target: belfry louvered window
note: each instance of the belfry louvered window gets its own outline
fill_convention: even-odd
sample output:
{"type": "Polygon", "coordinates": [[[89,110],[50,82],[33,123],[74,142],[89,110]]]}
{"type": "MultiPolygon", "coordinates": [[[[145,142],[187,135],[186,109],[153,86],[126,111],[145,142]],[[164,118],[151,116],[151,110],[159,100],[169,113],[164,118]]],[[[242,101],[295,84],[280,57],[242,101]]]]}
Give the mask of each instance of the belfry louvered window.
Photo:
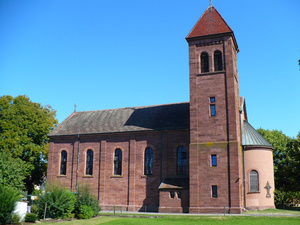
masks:
{"type": "Polygon", "coordinates": [[[115,150],[114,163],[114,175],[122,175],[122,151],[121,149],[117,149],[115,150]]]}
{"type": "Polygon", "coordinates": [[[187,163],[186,148],[184,146],[180,146],[177,150],[177,175],[186,175],[187,173],[187,163]]]}
{"type": "Polygon", "coordinates": [[[214,52],[214,70],[217,71],[221,71],[223,70],[222,59],[222,55],[221,51],[217,50],[214,52]]]}
{"type": "Polygon", "coordinates": [[[204,52],[202,53],[201,54],[201,73],[208,72],[209,72],[209,58],[208,53],[204,52]]]}
{"type": "Polygon", "coordinates": [[[256,170],[252,170],[250,173],[250,192],[258,192],[259,190],[258,176],[258,172],[256,170]]]}
{"type": "Polygon", "coordinates": [[[153,152],[152,148],[148,147],[145,149],[144,162],[144,175],[152,175],[153,173],[153,152]]]}
{"type": "Polygon", "coordinates": [[[66,175],[67,163],[67,153],[64,149],[61,153],[61,160],[60,171],[60,175],[66,175]]]}
{"type": "Polygon", "coordinates": [[[89,149],[87,152],[86,163],[86,175],[93,175],[93,151],[89,149]]]}

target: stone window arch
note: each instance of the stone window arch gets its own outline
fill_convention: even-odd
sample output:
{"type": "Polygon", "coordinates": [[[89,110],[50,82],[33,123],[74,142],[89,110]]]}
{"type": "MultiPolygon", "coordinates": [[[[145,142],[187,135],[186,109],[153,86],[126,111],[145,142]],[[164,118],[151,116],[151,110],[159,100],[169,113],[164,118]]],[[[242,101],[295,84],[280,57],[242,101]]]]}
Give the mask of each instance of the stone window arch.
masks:
{"type": "Polygon", "coordinates": [[[153,173],[153,152],[152,148],[148,147],[145,149],[144,160],[144,175],[152,175],[153,173]]]}
{"type": "Polygon", "coordinates": [[[201,73],[209,72],[209,56],[207,52],[202,52],[200,57],[201,63],[201,73]]]}
{"type": "Polygon", "coordinates": [[[118,148],[118,149],[115,150],[114,161],[114,175],[120,175],[121,177],[122,173],[122,150],[118,148]]]}
{"type": "Polygon", "coordinates": [[[60,175],[66,175],[67,167],[67,151],[63,150],[61,153],[61,158],[60,171],[60,175]]]}
{"type": "Polygon", "coordinates": [[[251,170],[250,173],[250,192],[259,192],[259,176],[258,171],[254,170],[251,170]]]}
{"type": "Polygon", "coordinates": [[[86,175],[93,175],[93,156],[94,158],[93,150],[89,149],[87,152],[86,159],[86,175]]]}
{"type": "Polygon", "coordinates": [[[186,175],[187,173],[187,163],[186,148],[183,146],[179,146],[177,150],[177,175],[186,175]]]}
{"type": "Polygon", "coordinates": [[[214,53],[214,70],[217,71],[222,71],[223,69],[222,56],[222,52],[220,50],[216,50],[214,53]]]}

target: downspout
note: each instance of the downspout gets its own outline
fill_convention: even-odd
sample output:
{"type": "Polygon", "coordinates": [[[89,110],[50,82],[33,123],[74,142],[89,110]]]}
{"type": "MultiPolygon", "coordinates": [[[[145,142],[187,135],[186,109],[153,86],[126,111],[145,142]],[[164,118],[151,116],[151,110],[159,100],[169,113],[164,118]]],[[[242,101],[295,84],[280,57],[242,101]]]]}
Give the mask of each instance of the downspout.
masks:
{"type": "Polygon", "coordinates": [[[78,194],[78,177],[79,163],[79,156],[80,142],[80,136],[78,133],[78,146],[77,159],[77,163],[76,178],[76,191],[78,194]]]}
{"type": "Polygon", "coordinates": [[[230,175],[231,177],[230,168],[230,148],[229,143],[230,139],[229,126],[228,100],[228,96],[227,81],[226,63],[225,46],[224,40],[223,42],[223,51],[224,65],[224,69],[225,73],[224,74],[225,90],[225,94],[226,110],[226,117],[227,135],[227,149],[228,163],[227,168],[228,166],[228,205],[229,209],[228,211],[230,214],[231,202],[231,190],[230,175]]]}
{"type": "Polygon", "coordinates": [[[101,174],[100,176],[101,161],[101,140],[100,142],[99,157],[99,162],[98,166],[99,164],[98,177],[98,200],[100,200],[100,178],[101,174]]]}
{"type": "MultiPolygon", "coordinates": [[[[242,152],[243,168],[243,178],[244,194],[243,192],[244,196],[244,207],[246,210],[246,189],[245,174],[245,152],[244,154],[245,150],[245,146],[242,145],[242,152]]],[[[243,128],[242,124],[243,122],[241,117],[242,111],[242,109],[240,109],[240,119],[241,135],[241,144],[243,144],[242,142],[243,138],[243,134],[242,130],[243,128]]]]}
{"type": "Polygon", "coordinates": [[[245,174],[245,152],[244,154],[245,150],[245,148],[243,145],[243,153],[242,151],[243,155],[243,172],[244,180],[243,178],[244,192],[244,207],[246,210],[246,186],[245,177],[246,179],[245,174]]]}

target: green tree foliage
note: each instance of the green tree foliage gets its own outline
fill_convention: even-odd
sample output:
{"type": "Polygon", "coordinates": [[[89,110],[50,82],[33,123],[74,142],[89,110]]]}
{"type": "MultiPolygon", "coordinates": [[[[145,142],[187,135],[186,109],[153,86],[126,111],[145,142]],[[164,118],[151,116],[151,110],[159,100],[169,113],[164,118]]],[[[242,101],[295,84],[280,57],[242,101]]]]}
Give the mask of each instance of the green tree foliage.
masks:
{"type": "Polygon", "coordinates": [[[293,198],[298,198],[300,193],[300,134],[299,132],[296,138],[291,138],[287,136],[280,131],[276,130],[265,130],[261,128],[257,130],[274,148],[273,155],[274,169],[275,183],[275,187],[277,190],[275,198],[276,202],[281,204],[287,202],[295,202],[293,198]]]}
{"type": "Polygon", "coordinates": [[[2,185],[1,183],[0,186],[0,222],[1,224],[5,224],[11,221],[12,215],[13,217],[12,213],[16,205],[16,203],[19,199],[19,193],[14,188],[2,185]]]}
{"type": "Polygon", "coordinates": [[[16,188],[20,190],[24,190],[25,186],[24,180],[27,173],[27,169],[24,162],[19,158],[13,158],[11,153],[9,152],[4,151],[0,152],[0,172],[1,170],[0,177],[0,184],[7,186],[15,187],[16,188]]]}
{"type": "Polygon", "coordinates": [[[56,112],[49,106],[42,107],[39,103],[35,103],[25,96],[19,96],[15,97],[9,96],[2,96],[0,99],[0,151],[10,153],[13,158],[22,160],[26,168],[26,172],[25,185],[29,193],[33,190],[33,186],[41,183],[47,168],[48,146],[48,139],[47,135],[54,129],[58,122],[55,118],[56,112]]]}

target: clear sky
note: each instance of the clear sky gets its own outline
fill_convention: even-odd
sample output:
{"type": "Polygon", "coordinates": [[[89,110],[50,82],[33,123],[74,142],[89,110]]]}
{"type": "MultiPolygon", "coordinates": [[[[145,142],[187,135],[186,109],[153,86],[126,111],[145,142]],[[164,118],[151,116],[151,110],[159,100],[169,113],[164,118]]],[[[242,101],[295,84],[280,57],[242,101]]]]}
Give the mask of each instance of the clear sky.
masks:
{"type": "MultiPolygon", "coordinates": [[[[188,45],[185,38],[194,25],[209,5],[209,0],[57,0],[0,0],[0,95],[26,95],[34,102],[52,106],[57,112],[57,119],[61,122],[73,112],[75,102],[78,111],[82,111],[183,102],[189,101],[188,45]]],[[[273,129],[281,130],[290,137],[296,136],[300,128],[300,72],[298,64],[300,57],[300,0],[253,0],[249,1],[239,0],[213,0],[213,4],[234,32],[239,48],[238,61],[240,88],[240,95],[245,97],[249,122],[256,128],[273,129]]]]}

